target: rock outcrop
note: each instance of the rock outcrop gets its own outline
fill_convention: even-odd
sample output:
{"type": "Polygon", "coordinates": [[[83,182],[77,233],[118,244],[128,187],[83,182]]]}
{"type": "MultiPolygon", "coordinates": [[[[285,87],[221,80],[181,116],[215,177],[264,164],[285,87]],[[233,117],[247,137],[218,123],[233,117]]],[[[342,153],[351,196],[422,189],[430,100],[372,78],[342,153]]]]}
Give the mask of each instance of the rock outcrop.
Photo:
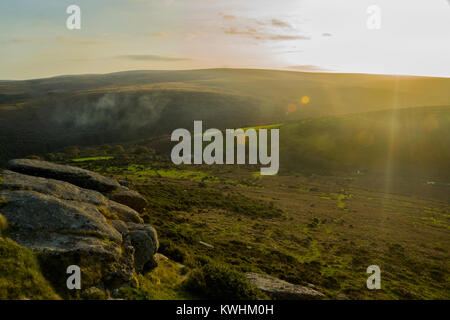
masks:
{"type": "Polygon", "coordinates": [[[290,283],[267,275],[256,273],[247,273],[246,276],[253,285],[257,288],[264,292],[272,298],[278,300],[314,300],[323,299],[325,296],[321,293],[313,289],[299,285],[295,285],[290,283]]]}
{"type": "Polygon", "coordinates": [[[15,159],[9,161],[7,165],[8,169],[19,173],[53,179],[62,180],[83,188],[95,190],[102,192],[107,192],[120,188],[119,184],[115,179],[109,178],[87,170],[75,167],[55,164],[50,162],[28,159],[15,159]]]}
{"type": "MultiPolygon", "coordinates": [[[[49,272],[61,275],[61,279],[56,279],[62,288],[65,286],[66,268],[72,264],[79,265],[82,272],[82,288],[98,287],[111,289],[126,285],[134,285],[135,274],[149,270],[156,266],[155,256],[159,245],[156,230],[148,225],[144,225],[139,215],[134,209],[105,197],[101,192],[112,192],[121,188],[116,180],[89,171],[67,166],[57,165],[42,161],[21,159],[9,161],[9,168],[14,171],[6,170],[0,172],[0,196],[1,210],[8,223],[8,236],[21,245],[38,252],[43,260],[43,265],[49,272]]],[[[132,193],[142,198],[139,194],[128,189],[132,193]]]]}
{"type": "Polygon", "coordinates": [[[2,171],[3,178],[2,187],[4,189],[17,190],[26,190],[35,191],[43,194],[50,195],[60,199],[77,201],[89,203],[101,208],[103,211],[107,210],[118,217],[121,220],[138,223],[144,223],[136,211],[125,205],[110,200],[100,193],[94,190],[84,189],[63,181],[31,176],[22,174],[7,170],[2,171]]]}
{"type": "Polygon", "coordinates": [[[110,192],[106,194],[108,198],[112,200],[125,205],[137,211],[137,212],[142,213],[147,205],[147,200],[143,197],[137,192],[130,189],[124,186],[120,186],[119,188],[110,192]]]}

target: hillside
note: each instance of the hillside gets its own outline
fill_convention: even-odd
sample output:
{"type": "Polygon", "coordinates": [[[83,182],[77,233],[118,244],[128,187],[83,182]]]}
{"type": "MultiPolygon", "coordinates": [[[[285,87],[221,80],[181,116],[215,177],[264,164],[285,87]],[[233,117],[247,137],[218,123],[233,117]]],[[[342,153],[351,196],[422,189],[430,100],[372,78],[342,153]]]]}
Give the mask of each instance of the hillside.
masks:
{"type": "Polygon", "coordinates": [[[289,122],[281,127],[280,150],[281,167],[286,170],[318,172],[325,172],[329,173],[337,170],[363,174],[368,172],[380,174],[384,176],[395,175],[413,175],[417,178],[422,177],[435,178],[439,181],[450,178],[450,170],[448,164],[450,160],[450,106],[398,109],[328,117],[289,122]]]}
{"type": "Polygon", "coordinates": [[[181,127],[191,128],[193,120],[201,119],[206,127],[229,128],[250,126],[327,116],[397,108],[448,105],[450,101],[450,79],[418,77],[346,74],[308,73],[261,70],[229,69],[213,69],[188,71],[134,71],[100,75],[60,76],[52,78],[21,81],[0,81],[0,161],[29,154],[51,152],[70,145],[96,145],[104,143],[114,143],[159,136],[181,127]]]}
{"type": "MultiPolygon", "coordinates": [[[[376,174],[385,179],[397,176],[411,176],[432,181],[447,182],[450,175],[448,164],[450,160],[449,146],[450,142],[450,106],[440,106],[436,107],[422,107],[384,110],[286,121],[278,124],[255,127],[248,127],[243,129],[280,128],[280,174],[286,175],[300,173],[357,175],[376,174]]],[[[141,145],[154,149],[160,153],[168,156],[176,142],[171,142],[169,135],[129,142],[124,146],[141,145]]],[[[256,165],[253,170],[258,171],[260,166],[256,165]]],[[[210,142],[204,142],[205,146],[210,142]]]]}

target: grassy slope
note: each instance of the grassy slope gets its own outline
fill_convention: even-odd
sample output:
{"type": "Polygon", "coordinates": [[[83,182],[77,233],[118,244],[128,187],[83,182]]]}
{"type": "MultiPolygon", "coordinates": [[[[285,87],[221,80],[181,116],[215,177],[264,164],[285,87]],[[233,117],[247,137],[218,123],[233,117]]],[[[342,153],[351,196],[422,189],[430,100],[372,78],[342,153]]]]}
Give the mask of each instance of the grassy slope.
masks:
{"type": "Polygon", "coordinates": [[[305,120],[286,123],[281,129],[280,136],[280,154],[282,167],[286,169],[318,171],[323,170],[329,172],[336,170],[359,171],[364,172],[368,171],[377,172],[384,175],[399,174],[413,174],[417,177],[433,177],[439,180],[444,180],[450,176],[448,164],[450,160],[450,105],[441,107],[413,108],[363,113],[344,116],[305,120]]]}
{"type": "Polygon", "coordinates": [[[71,76],[23,81],[0,82],[0,151],[3,158],[33,153],[48,152],[67,145],[92,145],[145,138],[171,132],[175,128],[183,127],[190,128],[193,120],[202,119],[207,127],[225,128],[255,126],[307,118],[403,107],[448,105],[450,101],[450,80],[441,78],[405,77],[347,74],[322,74],[260,70],[213,69],[190,71],[146,71],[124,72],[106,75],[71,76]],[[311,97],[308,104],[300,103],[303,96],[311,97]]]}
{"type": "Polygon", "coordinates": [[[21,246],[9,239],[0,236],[0,300],[7,299],[31,299],[35,300],[44,299],[57,299],[59,298],[51,286],[41,273],[39,265],[35,256],[31,251],[21,246]]]}
{"type": "MultiPolygon", "coordinates": [[[[70,163],[103,173],[125,178],[134,182],[135,186],[151,203],[143,218],[156,227],[161,239],[161,252],[193,270],[207,263],[226,264],[242,271],[257,271],[267,273],[300,284],[312,283],[332,298],[343,292],[351,298],[377,299],[384,298],[422,298],[426,299],[449,298],[448,231],[450,227],[448,197],[448,186],[444,184],[429,185],[417,175],[380,180],[380,175],[367,172],[349,175],[342,172],[326,176],[311,175],[317,168],[301,166],[294,172],[282,168],[285,173],[272,177],[261,177],[255,173],[259,167],[205,166],[174,166],[159,156],[127,152],[115,155],[113,159],[73,163],[68,159],[70,163]],[[375,263],[381,267],[383,290],[374,292],[365,289],[366,267],[375,263]],[[213,249],[203,246],[199,240],[214,245],[213,249]]],[[[318,127],[330,137],[339,138],[338,133],[344,137],[356,133],[351,130],[363,118],[370,122],[376,137],[386,130],[385,113],[318,119],[304,124],[308,130],[302,134],[314,136],[318,127]]],[[[401,115],[419,133],[428,127],[421,127],[425,113],[418,109],[401,115]]],[[[184,297],[182,289],[163,280],[163,294],[184,297]]],[[[282,126],[281,131],[294,134],[299,128],[297,121],[282,126]]],[[[439,109],[430,109],[430,115],[437,113],[439,121],[444,121],[439,109]]],[[[138,297],[148,295],[144,289],[134,295],[138,297]]],[[[440,135],[434,135],[435,141],[440,141],[440,135]]],[[[436,148],[432,153],[440,153],[442,149],[436,148]]],[[[340,143],[346,144],[348,139],[341,139],[340,143]]]]}
{"type": "Polygon", "coordinates": [[[0,300],[9,299],[31,299],[35,300],[46,299],[60,299],[52,287],[42,274],[37,258],[33,252],[26,248],[22,247],[1,233],[7,232],[7,221],[0,213],[0,300]]]}

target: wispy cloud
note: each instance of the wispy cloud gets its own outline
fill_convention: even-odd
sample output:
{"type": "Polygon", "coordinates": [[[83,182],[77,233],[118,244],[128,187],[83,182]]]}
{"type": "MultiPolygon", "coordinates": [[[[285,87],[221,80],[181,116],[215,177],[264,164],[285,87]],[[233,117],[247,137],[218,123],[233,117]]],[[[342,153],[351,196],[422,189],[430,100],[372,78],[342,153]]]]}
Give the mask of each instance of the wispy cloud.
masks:
{"type": "Polygon", "coordinates": [[[258,30],[250,27],[245,29],[239,29],[232,27],[224,29],[225,34],[234,35],[247,36],[254,39],[264,41],[272,40],[276,41],[283,40],[310,40],[310,37],[305,36],[301,35],[285,34],[280,34],[270,33],[258,30]]]}
{"type": "Polygon", "coordinates": [[[249,18],[238,17],[231,15],[221,14],[226,25],[223,29],[224,33],[228,35],[245,36],[258,41],[271,41],[294,40],[310,40],[310,37],[300,34],[290,23],[279,18],[275,18],[268,20],[249,19],[249,18]]]}
{"type": "Polygon", "coordinates": [[[291,29],[292,27],[293,26],[288,23],[278,19],[272,19],[271,22],[272,25],[278,27],[282,28],[286,28],[291,29]]]}
{"type": "Polygon", "coordinates": [[[235,20],[236,18],[236,16],[228,14],[223,14],[223,19],[226,20],[235,20]]]}
{"type": "Polygon", "coordinates": [[[115,58],[123,59],[141,61],[156,61],[169,62],[184,61],[188,61],[193,59],[187,58],[171,57],[167,56],[153,55],[120,55],[115,58]]]}

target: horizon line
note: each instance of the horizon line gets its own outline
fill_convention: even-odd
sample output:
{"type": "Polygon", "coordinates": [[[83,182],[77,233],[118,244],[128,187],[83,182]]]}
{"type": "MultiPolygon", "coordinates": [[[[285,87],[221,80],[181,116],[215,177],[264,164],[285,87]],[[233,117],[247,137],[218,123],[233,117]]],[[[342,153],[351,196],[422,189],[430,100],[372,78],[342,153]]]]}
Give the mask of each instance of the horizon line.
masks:
{"type": "Polygon", "coordinates": [[[450,75],[446,76],[445,75],[439,76],[416,74],[379,73],[357,72],[351,72],[328,70],[318,70],[314,71],[300,70],[294,70],[290,67],[280,68],[256,68],[234,67],[213,67],[209,68],[181,69],[132,69],[109,72],[101,73],[83,73],[61,74],[39,77],[16,79],[0,79],[0,82],[12,82],[40,80],[56,78],[60,77],[93,76],[109,75],[121,73],[134,72],[150,72],[154,71],[167,72],[199,71],[216,70],[237,70],[260,71],[269,71],[284,72],[297,73],[320,74],[349,75],[372,75],[376,76],[409,77],[434,78],[439,79],[450,79],[450,75]]]}

